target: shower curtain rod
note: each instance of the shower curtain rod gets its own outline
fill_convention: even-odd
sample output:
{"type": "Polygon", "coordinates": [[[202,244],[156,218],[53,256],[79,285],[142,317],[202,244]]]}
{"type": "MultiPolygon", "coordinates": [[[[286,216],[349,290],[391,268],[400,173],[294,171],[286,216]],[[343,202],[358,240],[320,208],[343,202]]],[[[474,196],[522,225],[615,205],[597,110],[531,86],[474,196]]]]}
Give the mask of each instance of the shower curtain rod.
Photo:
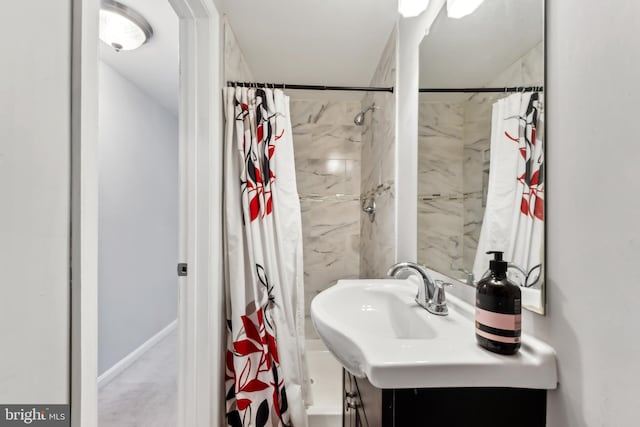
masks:
{"type": "Polygon", "coordinates": [[[496,87],[472,88],[420,88],[419,93],[499,93],[522,92],[541,92],[544,90],[543,86],[517,86],[515,87],[504,87],[500,88],[496,87]]]}
{"type": "Polygon", "coordinates": [[[228,81],[227,86],[231,87],[235,86],[248,87],[264,87],[269,88],[305,90],[344,91],[356,91],[379,92],[387,92],[394,93],[394,87],[368,87],[346,86],[309,85],[277,83],[266,83],[236,82],[228,81]]]}

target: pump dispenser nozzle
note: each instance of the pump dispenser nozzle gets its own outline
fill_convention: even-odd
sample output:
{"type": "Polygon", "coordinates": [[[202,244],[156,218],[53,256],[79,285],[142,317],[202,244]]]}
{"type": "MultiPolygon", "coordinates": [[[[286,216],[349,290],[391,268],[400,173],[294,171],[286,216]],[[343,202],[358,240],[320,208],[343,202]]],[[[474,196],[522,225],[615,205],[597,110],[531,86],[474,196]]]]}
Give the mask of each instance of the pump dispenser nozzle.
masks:
{"type": "Polygon", "coordinates": [[[508,263],[505,261],[503,261],[503,251],[488,251],[487,254],[493,254],[495,259],[490,261],[490,269],[494,275],[498,278],[502,278],[506,277],[507,267],[508,269],[508,263]]]}

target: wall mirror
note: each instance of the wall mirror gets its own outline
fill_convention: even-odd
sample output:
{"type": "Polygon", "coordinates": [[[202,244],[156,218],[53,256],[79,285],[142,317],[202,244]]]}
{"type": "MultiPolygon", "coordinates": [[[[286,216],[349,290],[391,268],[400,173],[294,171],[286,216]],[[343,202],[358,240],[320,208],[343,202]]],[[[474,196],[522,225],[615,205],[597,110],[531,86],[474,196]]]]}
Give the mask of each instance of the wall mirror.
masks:
{"type": "Polygon", "coordinates": [[[472,286],[486,274],[489,264],[488,250],[505,251],[505,260],[510,261],[509,278],[522,287],[523,307],[544,315],[545,300],[544,247],[545,228],[544,93],[544,0],[486,0],[471,14],[455,19],[444,5],[419,47],[420,80],[418,146],[418,262],[472,286]]]}

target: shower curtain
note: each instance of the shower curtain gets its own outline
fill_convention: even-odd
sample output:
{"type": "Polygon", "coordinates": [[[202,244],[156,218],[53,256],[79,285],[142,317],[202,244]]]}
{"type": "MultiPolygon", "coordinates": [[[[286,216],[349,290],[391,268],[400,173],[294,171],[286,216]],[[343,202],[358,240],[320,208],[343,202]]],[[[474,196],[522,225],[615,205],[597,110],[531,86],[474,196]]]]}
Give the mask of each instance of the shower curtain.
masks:
{"type": "Polygon", "coordinates": [[[225,271],[227,338],[225,385],[227,423],[231,426],[282,426],[307,427],[305,404],[308,400],[308,379],[304,349],[304,304],[301,217],[295,175],[293,146],[288,99],[279,89],[228,87],[224,89],[226,126],[224,170],[225,232],[225,271]]]}
{"type": "MultiPolygon", "coordinates": [[[[506,260],[520,268],[524,274],[524,286],[531,286],[541,274],[543,254],[544,224],[544,148],[542,131],[543,127],[543,94],[536,93],[517,93],[496,102],[493,107],[489,181],[486,207],[473,269],[474,277],[479,278],[487,271],[491,257],[485,254],[490,250],[504,251],[506,260]]],[[[510,271],[510,276],[513,277],[514,272],[510,271]]]]}

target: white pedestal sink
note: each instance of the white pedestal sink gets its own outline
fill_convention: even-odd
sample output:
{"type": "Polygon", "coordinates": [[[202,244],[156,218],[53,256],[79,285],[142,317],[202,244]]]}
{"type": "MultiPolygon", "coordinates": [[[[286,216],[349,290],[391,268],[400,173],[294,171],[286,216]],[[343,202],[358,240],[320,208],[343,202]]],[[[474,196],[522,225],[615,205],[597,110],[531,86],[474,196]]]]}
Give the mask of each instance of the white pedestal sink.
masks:
{"type": "Polygon", "coordinates": [[[504,356],[492,353],[478,346],[475,340],[473,308],[454,296],[448,296],[449,316],[439,316],[430,314],[414,302],[418,281],[388,279],[368,280],[342,280],[313,299],[311,306],[311,316],[317,332],[328,348],[350,373],[359,377],[366,377],[377,388],[504,387],[539,389],[555,389],[557,385],[557,372],[555,352],[550,346],[531,336],[523,335],[521,349],[516,356],[504,356]]]}

